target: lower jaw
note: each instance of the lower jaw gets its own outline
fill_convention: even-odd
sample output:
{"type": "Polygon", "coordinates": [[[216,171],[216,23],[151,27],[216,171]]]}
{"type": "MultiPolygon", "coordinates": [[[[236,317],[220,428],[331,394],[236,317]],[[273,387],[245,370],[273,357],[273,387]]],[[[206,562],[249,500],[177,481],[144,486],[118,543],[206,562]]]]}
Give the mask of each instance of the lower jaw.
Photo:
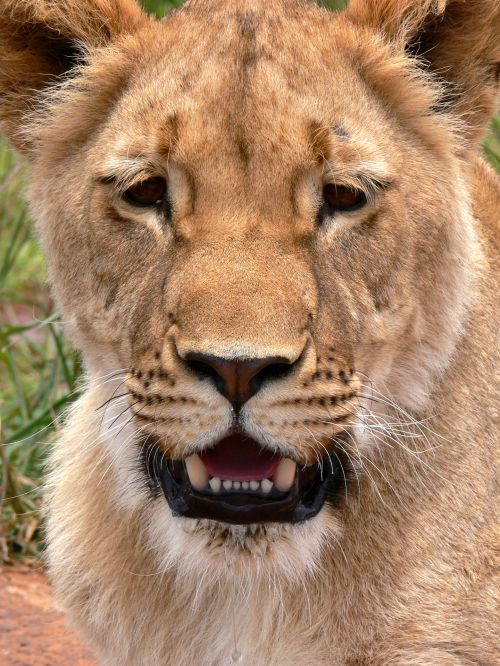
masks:
{"type": "Polygon", "coordinates": [[[220,492],[216,494],[196,490],[190,484],[184,461],[167,459],[161,454],[159,446],[150,442],[144,448],[144,464],[151,486],[159,484],[174,516],[180,516],[196,519],[208,519],[236,525],[243,525],[265,523],[299,523],[310,519],[317,515],[329,497],[334,496],[339,485],[344,477],[344,469],[339,459],[324,461],[323,465],[313,465],[298,469],[294,482],[288,491],[282,492],[274,488],[270,493],[260,496],[253,493],[237,492],[220,492]],[[156,447],[157,452],[150,449],[156,447]]]}

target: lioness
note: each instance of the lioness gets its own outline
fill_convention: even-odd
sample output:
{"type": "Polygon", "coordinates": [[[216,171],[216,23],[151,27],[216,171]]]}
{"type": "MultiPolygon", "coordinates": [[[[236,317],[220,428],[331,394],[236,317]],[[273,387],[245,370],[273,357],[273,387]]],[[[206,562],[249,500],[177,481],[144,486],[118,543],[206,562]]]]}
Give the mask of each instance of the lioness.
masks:
{"type": "Polygon", "coordinates": [[[499,54],[499,4],[497,0],[352,0],[346,11],[336,15],[303,0],[192,0],[161,22],[145,15],[134,0],[1,0],[1,127],[32,162],[29,196],[49,265],[51,282],[65,321],[86,362],[87,383],[53,452],[48,496],[48,560],[57,598],[104,664],[200,666],[238,662],[254,665],[435,666],[498,663],[498,588],[494,578],[498,536],[495,497],[495,445],[498,440],[498,189],[494,174],[479,155],[478,143],[495,108],[499,54]]]}

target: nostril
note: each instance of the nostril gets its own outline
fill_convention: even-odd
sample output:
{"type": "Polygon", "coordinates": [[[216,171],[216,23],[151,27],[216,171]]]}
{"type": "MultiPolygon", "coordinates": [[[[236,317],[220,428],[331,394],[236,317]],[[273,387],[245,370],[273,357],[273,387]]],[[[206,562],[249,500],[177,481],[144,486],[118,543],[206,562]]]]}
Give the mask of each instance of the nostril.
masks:
{"type": "Polygon", "coordinates": [[[201,379],[207,378],[212,380],[214,382],[217,389],[220,393],[224,392],[225,383],[224,380],[211,365],[200,360],[195,360],[189,356],[185,360],[185,361],[189,368],[201,379]]]}
{"type": "Polygon", "coordinates": [[[285,377],[292,372],[295,364],[293,363],[274,363],[262,369],[252,378],[251,383],[254,393],[258,392],[266,381],[276,379],[280,379],[285,377]]]}

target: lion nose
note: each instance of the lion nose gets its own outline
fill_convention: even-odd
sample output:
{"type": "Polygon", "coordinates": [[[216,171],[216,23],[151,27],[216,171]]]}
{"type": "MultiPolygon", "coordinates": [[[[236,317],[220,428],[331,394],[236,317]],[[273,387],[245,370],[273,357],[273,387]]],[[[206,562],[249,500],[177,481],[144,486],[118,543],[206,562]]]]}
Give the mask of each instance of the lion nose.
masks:
{"type": "Polygon", "coordinates": [[[290,373],[295,363],[284,357],[276,356],[257,358],[229,360],[215,356],[201,353],[189,353],[184,357],[187,364],[200,375],[209,377],[213,380],[217,390],[231,402],[236,409],[248,400],[259,391],[265,380],[278,378],[290,373]]]}

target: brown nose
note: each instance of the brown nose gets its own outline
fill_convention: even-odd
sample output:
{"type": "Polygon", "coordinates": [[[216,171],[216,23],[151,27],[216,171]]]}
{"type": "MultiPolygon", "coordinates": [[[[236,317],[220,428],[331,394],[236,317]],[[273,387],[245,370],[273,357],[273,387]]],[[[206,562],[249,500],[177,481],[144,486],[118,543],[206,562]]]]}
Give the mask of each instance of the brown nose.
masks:
{"type": "Polygon", "coordinates": [[[290,372],[294,363],[283,357],[273,357],[231,360],[224,359],[216,356],[198,353],[191,353],[186,355],[185,359],[190,367],[200,375],[208,376],[212,378],[218,391],[223,395],[237,408],[258,392],[265,380],[281,377],[290,372]]]}

